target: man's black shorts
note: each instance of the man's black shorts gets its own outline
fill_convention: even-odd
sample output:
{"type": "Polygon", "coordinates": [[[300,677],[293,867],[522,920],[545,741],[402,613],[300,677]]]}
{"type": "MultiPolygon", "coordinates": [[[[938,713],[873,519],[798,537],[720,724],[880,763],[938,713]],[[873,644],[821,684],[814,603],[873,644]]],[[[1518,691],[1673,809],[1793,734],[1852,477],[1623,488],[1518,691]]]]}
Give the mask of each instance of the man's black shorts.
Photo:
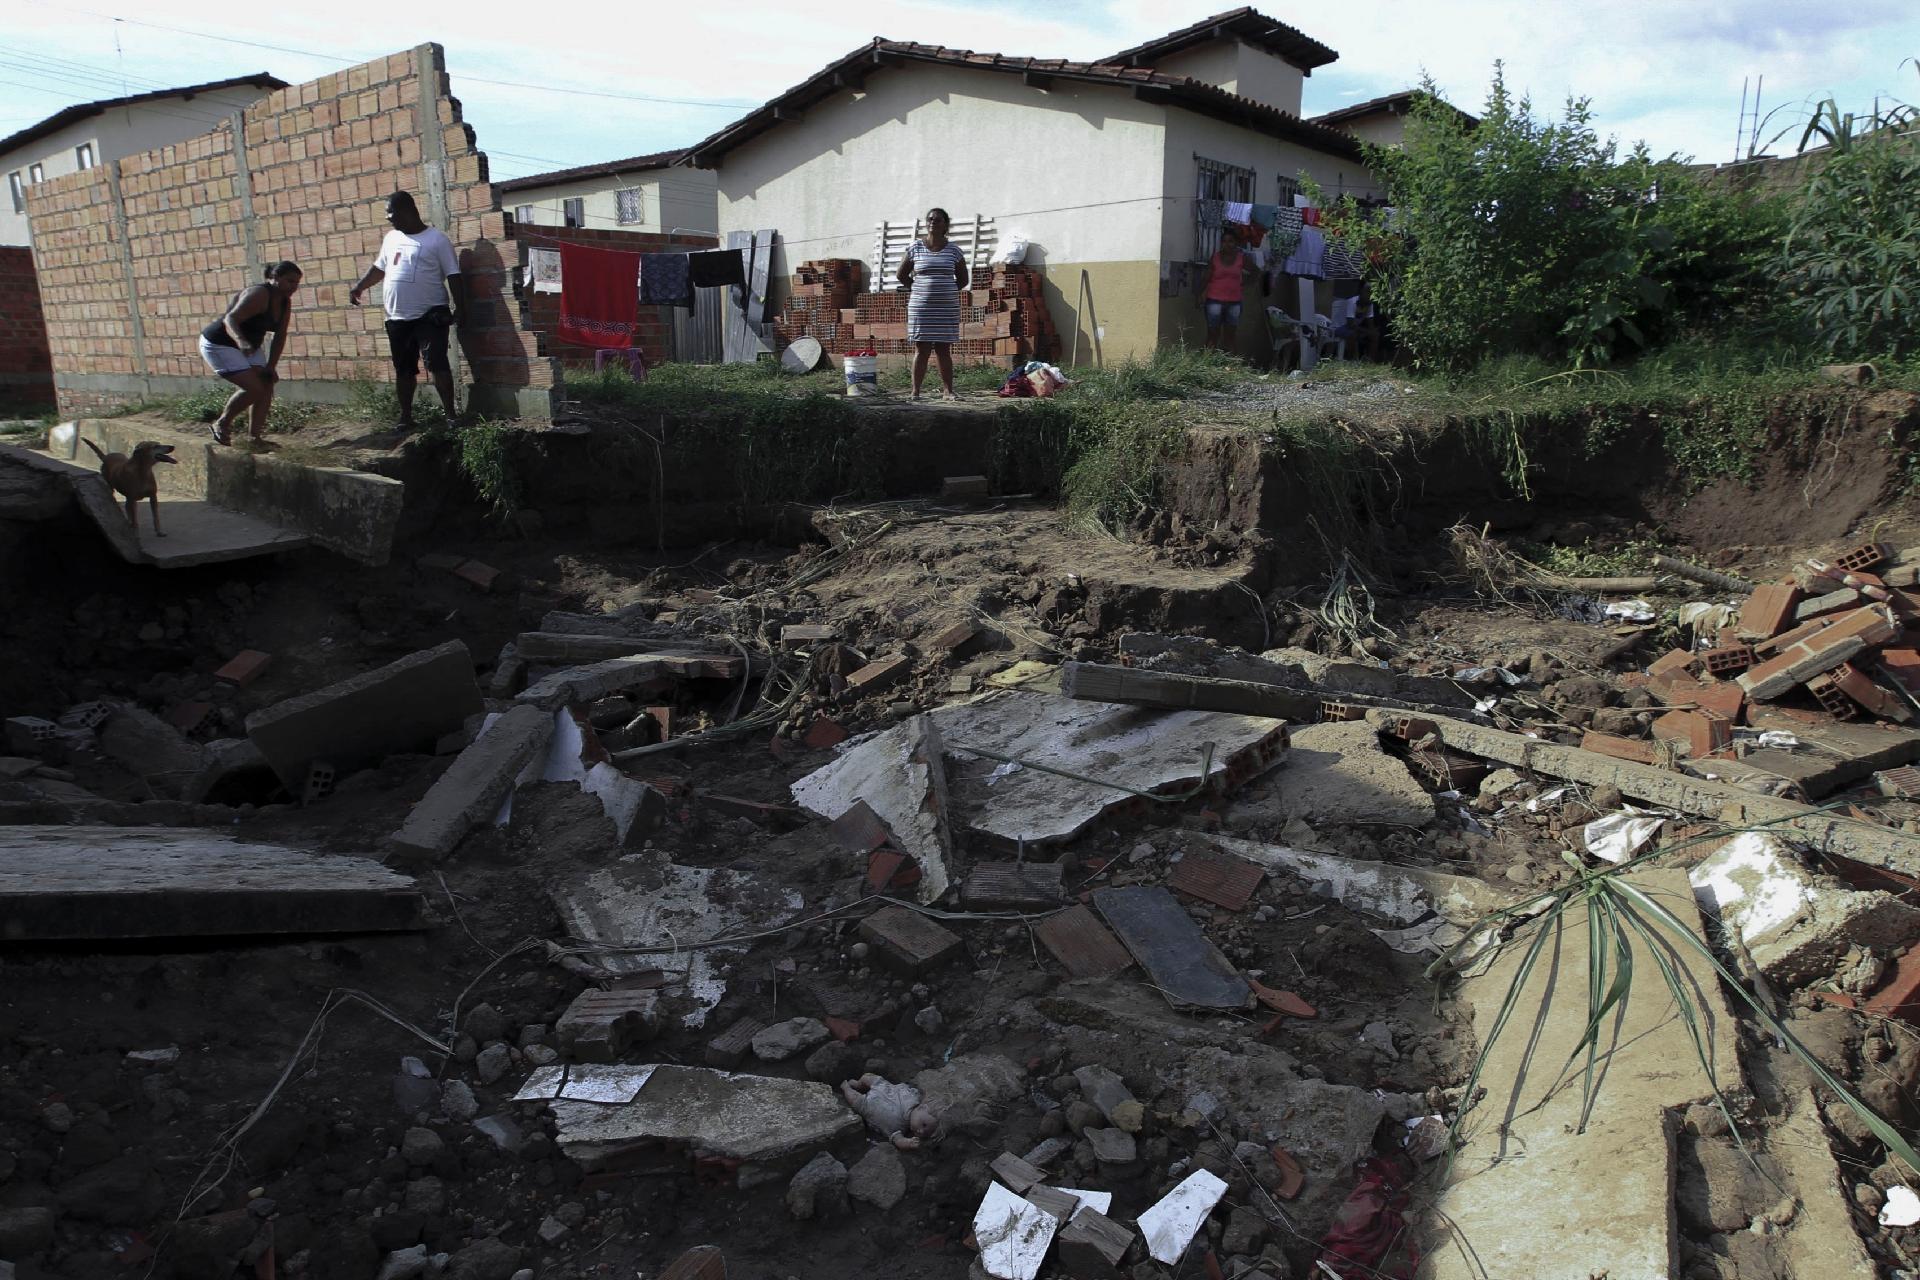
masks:
{"type": "Polygon", "coordinates": [[[451,373],[448,350],[452,316],[450,308],[438,307],[413,320],[387,320],[385,324],[393,366],[402,377],[413,375],[418,368],[423,354],[428,373],[451,373]]]}

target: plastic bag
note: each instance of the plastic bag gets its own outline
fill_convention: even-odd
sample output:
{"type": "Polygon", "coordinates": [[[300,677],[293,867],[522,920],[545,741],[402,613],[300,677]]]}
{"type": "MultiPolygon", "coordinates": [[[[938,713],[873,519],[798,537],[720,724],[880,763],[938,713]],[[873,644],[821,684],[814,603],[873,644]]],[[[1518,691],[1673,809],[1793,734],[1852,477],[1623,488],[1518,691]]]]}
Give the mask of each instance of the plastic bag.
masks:
{"type": "Polygon", "coordinates": [[[1014,231],[997,249],[990,259],[991,265],[1019,265],[1023,263],[1029,247],[1029,240],[1023,235],[1014,231]]]}

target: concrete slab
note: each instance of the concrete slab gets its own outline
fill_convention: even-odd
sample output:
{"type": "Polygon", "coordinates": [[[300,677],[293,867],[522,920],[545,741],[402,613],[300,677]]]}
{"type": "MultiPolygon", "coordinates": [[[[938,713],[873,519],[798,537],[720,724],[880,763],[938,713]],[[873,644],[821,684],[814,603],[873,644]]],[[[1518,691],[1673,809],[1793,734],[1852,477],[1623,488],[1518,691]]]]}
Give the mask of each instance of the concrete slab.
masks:
{"type": "Polygon", "coordinates": [[[862,803],[887,827],[899,849],[915,860],[922,875],[915,892],[921,903],[933,903],[950,885],[951,838],[948,824],[949,802],[941,734],[932,716],[920,715],[849,746],[836,760],[791,785],[796,803],[823,818],[835,821],[862,803]]]}
{"type": "Polygon", "coordinates": [[[215,506],[276,526],[368,565],[386,564],[404,500],[404,483],[388,477],[344,468],[318,467],[278,459],[271,454],[214,445],[203,428],[170,427],[144,418],[80,420],[79,436],[96,442],[103,450],[127,452],[142,438],[174,444],[175,466],[159,469],[163,509],[170,497],[205,500],[215,506]]]}
{"type": "Polygon", "coordinates": [[[634,973],[656,968],[685,978],[673,992],[689,1008],[681,1020],[688,1027],[702,1026],[727,989],[719,969],[743,948],[707,947],[690,951],[685,944],[770,927],[791,918],[805,903],[796,890],[775,888],[732,869],[679,866],[653,854],[633,854],[559,884],[551,895],[565,928],[571,936],[612,946],[658,949],[594,954],[594,962],[615,973],[634,973]]]}
{"type": "Polygon", "coordinates": [[[1313,824],[1426,826],[1435,816],[1434,801],[1401,760],[1389,754],[1381,747],[1376,730],[1364,721],[1314,724],[1293,730],[1291,750],[1284,766],[1254,781],[1236,798],[1231,815],[1249,814],[1272,818],[1274,826],[1293,816],[1313,824]]]}
{"type": "Polygon", "coordinates": [[[544,752],[554,732],[553,715],[534,706],[521,705],[494,720],[455,760],[411,811],[403,826],[390,837],[393,858],[436,860],[448,856],[469,831],[493,818],[528,762],[544,752]]]}
{"type": "Polygon", "coordinates": [[[1741,941],[1762,973],[1780,989],[1791,990],[1832,976],[1852,946],[1865,946],[1885,955],[1903,948],[1920,930],[1920,911],[1888,892],[1850,889],[1837,878],[1814,875],[1779,837],[1761,830],[1739,833],[1691,869],[1689,876],[1699,906],[1741,941]]]}
{"type": "MultiPolygon", "coordinates": [[[[1589,945],[1583,913],[1554,928],[1482,1075],[1488,1097],[1466,1118],[1464,1146],[1453,1159],[1451,1183],[1440,1193],[1438,1208],[1458,1238],[1439,1238],[1427,1250],[1433,1280],[1484,1280],[1488,1275],[1546,1280],[1669,1280],[1678,1273],[1678,1229],[1673,1217],[1674,1131],[1669,1110],[1711,1097],[1712,1090],[1686,1026],[1644,946],[1636,939],[1636,971],[1631,1000],[1602,1037],[1605,1075],[1584,1132],[1579,1131],[1582,1100],[1578,1077],[1561,1073],[1585,1028],[1589,945]]],[[[1735,1026],[1711,967],[1682,941],[1666,951],[1689,988],[1713,1070],[1730,1099],[1741,1093],[1735,1026]]],[[[1524,930],[1500,952],[1487,975],[1465,982],[1461,997],[1474,1009],[1474,1030],[1484,1043],[1533,934],[1524,930]]],[[[1683,871],[1652,868],[1633,873],[1633,882],[1698,933],[1704,928],[1683,871]]]]}
{"type": "MultiPolygon", "coordinates": [[[[707,678],[738,679],[742,673],[743,661],[737,656],[647,652],[644,643],[633,653],[559,671],[547,675],[516,696],[520,702],[550,709],[589,702],[616,692],[674,679],[707,678]]],[[[527,633],[521,640],[537,637],[537,633],[527,633]]],[[[516,643],[516,656],[524,656],[516,643]]]]}
{"type": "Polygon", "coordinates": [[[984,750],[1150,793],[1178,794],[1200,783],[1204,744],[1214,744],[1208,781],[1227,787],[1266,768],[1287,748],[1287,728],[1281,720],[1219,712],[1169,711],[1073,700],[1056,694],[1014,691],[942,708],[929,715],[947,744],[949,788],[956,818],[974,831],[1016,845],[1069,840],[1107,812],[1141,801],[1121,790],[1003,762],[974,752],[984,750]]]}
{"type": "Polygon", "coordinates": [[[141,504],[137,528],[127,522],[123,501],[109,488],[96,469],[55,459],[13,446],[0,446],[0,495],[17,492],[31,497],[19,518],[46,518],[76,501],[100,529],[119,556],[131,563],[180,568],[273,554],[307,545],[311,540],[304,535],[163,487],[160,501],[162,538],[153,534],[149,504],[141,504]]]}
{"type": "Polygon", "coordinates": [[[321,760],[343,772],[401,752],[430,751],[441,736],[460,728],[466,717],[483,709],[471,657],[463,642],[451,641],[377,669],[255,712],[246,719],[246,732],[290,791],[299,794],[312,761],[321,760]]]}
{"type": "Polygon", "coordinates": [[[1880,1273],[1869,1257],[1853,1219],[1851,1202],[1830,1145],[1827,1128],[1811,1092],[1803,1089],[1793,1095],[1788,1116],[1767,1136],[1767,1149],[1780,1166],[1799,1199],[1799,1210],[1786,1231],[1779,1253],[1785,1257],[1788,1274],[1808,1280],[1871,1280],[1880,1273]]]}
{"type": "Polygon", "coordinates": [[[551,1102],[560,1150],[589,1171],[635,1152],[653,1148],[683,1148],[724,1159],[762,1164],[784,1160],[816,1150],[861,1127],[861,1121],[826,1084],[723,1072],[707,1068],[664,1064],[654,1066],[633,1101],[618,1106],[562,1099],[551,1102]]]}
{"type": "Polygon", "coordinates": [[[400,930],[424,927],[422,900],[411,879],[385,869],[372,859],[311,853],[279,845],[244,841],[210,829],[89,826],[0,827],[0,941],[198,936],[400,930]]]}
{"type": "Polygon", "coordinates": [[[1807,799],[1816,801],[1883,770],[1920,760],[1920,731],[1881,723],[1809,722],[1768,706],[1749,707],[1748,719],[1751,728],[1791,732],[1803,745],[1795,750],[1765,749],[1748,753],[1739,763],[1796,782],[1807,799]]]}

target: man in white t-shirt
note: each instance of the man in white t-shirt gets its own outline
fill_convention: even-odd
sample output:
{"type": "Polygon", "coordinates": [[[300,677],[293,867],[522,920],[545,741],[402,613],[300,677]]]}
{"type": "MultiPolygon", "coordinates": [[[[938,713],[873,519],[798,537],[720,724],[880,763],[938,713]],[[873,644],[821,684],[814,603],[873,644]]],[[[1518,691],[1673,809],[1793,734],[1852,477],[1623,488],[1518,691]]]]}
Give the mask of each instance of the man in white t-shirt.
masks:
{"type": "Polygon", "coordinates": [[[460,324],[468,296],[457,256],[445,233],[424,223],[412,195],[398,190],[387,200],[387,218],[393,229],[384,236],[377,259],[348,295],[351,305],[359,306],[360,295],[376,283],[384,282],[385,325],[395,370],[402,431],[416,426],[412,410],[422,358],[451,421],[456,418],[456,397],[448,354],[449,331],[460,324]]]}

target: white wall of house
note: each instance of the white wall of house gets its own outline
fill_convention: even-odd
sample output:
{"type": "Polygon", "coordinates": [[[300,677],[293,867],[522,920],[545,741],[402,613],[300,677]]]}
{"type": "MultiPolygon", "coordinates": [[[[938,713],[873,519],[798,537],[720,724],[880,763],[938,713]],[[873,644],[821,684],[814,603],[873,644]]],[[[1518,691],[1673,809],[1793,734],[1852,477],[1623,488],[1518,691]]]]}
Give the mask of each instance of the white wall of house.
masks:
{"type": "MultiPolygon", "coordinates": [[[[250,84],[196,94],[191,98],[169,98],[112,109],[74,122],[0,157],[0,183],[18,172],[23,185],[29,185],[33,164],[41,164],[44,181],[79,171],[78,147],[91,144],[96,165],[177,142],[207,132],[228,119],[233,111],[266,96],[268,90],[250,84]]],[[[9,190],[0,190],[0,244],[31,244],[27,214],[15,211],[9,190]]]]}
{"type": "Polygon", "coordinates": [[[996,218],[1002,243],[1015,232],[1029,238],[1031,265],[1152,260],[1161,222],[1161,151],[1166,111],[1113,88],[1056,81],[1049,92],[1026,85],[1016,76],[965,68],[911,64],[873,72],[861,94],[846,90],[726,154],[718,164],[720,230],[775,229],[785,243],[772,262],[776,279],[784,279],[801,261],[831,257],[870,260],[876,223],[909,221],[938,204],[960,222],[977,214],[996,218]]]}
{"type": "Polygon", "coordinates": [[[712,232],[717,226],[717,181],[713,171],[670,166],[627,175],[607,175],[499,193],[502,205],[522,222],[520,211],[530,206],[532,225],[565,226],[565,200],[580,198],[587,228],[664,234],[674,230],[712,232]],[[621,221],[618,192],[625,189],[639,190],[639,221],[621,221]]]}
{"type": "MultiPolygon", "coordinates": [[[[1168,112],[1164,181],[1167,192],[1189,195],[1197,190],[1197,157],[1255,170],[1254,203],[1278,203],[1279,179],[1293,179],[1302,172],[1311,175],[1331,198],[1345,192],[1365,197],[1378,194],[1372,175],[1360,164],[1265,135],[1253,129],[1175,109],[1168,112]]],[[[1191,199],[1169,204],[1159,256],[1171,261],[1196,259],[1195,205],[1191,199]]]]}
{"type": "Polygon", "coordinates": [[[1383,147],[1396,147],[1402,145],[1406,130],[1406,115],[1385,111],[1340,121],[1335,127],[1352,134],[1364,142],[1383,147]]]}
{"type": "Polygon", "coordinates": [[[1219,39],[1186,49],[1156,61],[1152,69],[1166,74],[1183,76],[1205,82],[1296,115],[1300,114],[1305,73],[1298,67],[1262,49],[1238,40],[1219,39]]]}

